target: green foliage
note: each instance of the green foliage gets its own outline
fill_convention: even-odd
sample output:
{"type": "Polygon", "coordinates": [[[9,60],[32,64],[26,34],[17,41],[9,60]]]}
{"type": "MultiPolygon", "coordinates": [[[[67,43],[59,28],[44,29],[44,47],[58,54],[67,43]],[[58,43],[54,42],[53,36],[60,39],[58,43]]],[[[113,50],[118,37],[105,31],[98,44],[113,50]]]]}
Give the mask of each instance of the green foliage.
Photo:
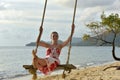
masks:
{"type": "Polygon", "coordinates": [[[90,37],[90,35],[86,34],[84,34],[83,39],[84,40],[88,40],[90,37]]]}
{"type": "Polygon", "coordinates": [[[89,24],[87,24],[87,28],[88,27],[91,29],[95,29],[99,28],[99,23],[97,22],[92,22],[89,24]]]}
{"type": "Polygon", "coordinates": [[[120,31],[120,19],[118,14],[117,13],[115,14],[112,13],[112,14],[107,17],[106,17],[104,13],[101,15],[102,24],[103,26],[107,26],[108,28],[108,30],[113,31],[115,33],[119,33],[120,31]]]}
{"type": "Polygon", "coordinates": [[[101,34],[105,32],[114,32],[112,33],[116,34],[120,33],[120,19],[119,14],[115,13],[114,15],[113,13],[107,16],[104,14],[104,11],[101,16],[101,23],[100,21],[98,22],[92,22],[86,25],[91,31],[92,33],[97,34],[101,34]]]}
{"type": "MultiPolygon", "coordinates": [[[[113,13],[107,16],[104,14],[104,11],[101,16],[101,22],[92,22],[88,24],[87,25],[87,26],[95,36],[96,37],[91,37],[93,38],[98,42],[100,42],[100,45],[109,44],[113,45],[112,46],[112,54],[114,59],[120,61],[120,58],[116,57],[115,52],[116,39],[120,34],[120,19],[119,14],[115,13],[114,15],[113,13]],[[104,34],[112,34],[113,37],[111,37],[111,40],[107,39],[109,40],[105,39],[108,37],[104,34]]],[[[85,40],[87,40],[89,36],[86,34],[85,34],[83,38],[85,40]]]]}
{"type": "MultiPolygon", "coordinates": [[[[104,43],[110,43],[108,44],[112,43],[115,43],[116,35],[120,33],[120,18],[118,14],[116,13],[117,14],[113,14],[113,13],[107,16],[104,14],[104,11],[101,16],[101,21],[92,22],[86,25],[91,31],[93,37],[94,35],[95,37],[96,38],[92,37],[98,41],[102,41],[104,43]],[[105,37],[107,37],[105,35],[110,33],[113,33],[114,36],[112,40],[111,41],[113,42],[106,41],[105,37]]],[[[90,37],[90,35],[86,34],[83,36],[83,40],[88,40],[90,37]]]]}

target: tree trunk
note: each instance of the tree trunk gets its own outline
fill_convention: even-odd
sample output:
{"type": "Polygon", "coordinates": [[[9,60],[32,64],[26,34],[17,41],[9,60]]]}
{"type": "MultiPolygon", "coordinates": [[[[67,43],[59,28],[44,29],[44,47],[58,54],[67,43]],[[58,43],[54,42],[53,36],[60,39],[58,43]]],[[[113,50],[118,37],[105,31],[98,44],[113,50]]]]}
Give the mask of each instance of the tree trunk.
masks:
{"type": "Polygon", "coordinates": [[[120,58],[116,57],[115,52],[115,43],[113,41],[112,48],[112,55],[115,60],[120,61],[120,58]]]}

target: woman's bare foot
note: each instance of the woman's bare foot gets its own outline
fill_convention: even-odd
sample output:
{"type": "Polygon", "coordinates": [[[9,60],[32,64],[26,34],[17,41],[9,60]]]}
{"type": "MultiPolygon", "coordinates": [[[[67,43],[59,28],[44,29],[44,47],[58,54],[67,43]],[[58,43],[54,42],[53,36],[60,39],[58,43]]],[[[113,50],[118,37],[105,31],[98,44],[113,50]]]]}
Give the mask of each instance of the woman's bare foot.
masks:
{"type": "Polygon", "coordinates": [[[32,64],[34,68],[38,68],[36,66],[37,61],[35,60],[37,60],[37,56],[35,50],[32,50],[33,60],[32,64]]]}
{"type": "Polygon", "coordinates": [[[36,58],[37,56],[36,57],[36,53],[33,49],[32,52],[33,58],[36,58]]]}

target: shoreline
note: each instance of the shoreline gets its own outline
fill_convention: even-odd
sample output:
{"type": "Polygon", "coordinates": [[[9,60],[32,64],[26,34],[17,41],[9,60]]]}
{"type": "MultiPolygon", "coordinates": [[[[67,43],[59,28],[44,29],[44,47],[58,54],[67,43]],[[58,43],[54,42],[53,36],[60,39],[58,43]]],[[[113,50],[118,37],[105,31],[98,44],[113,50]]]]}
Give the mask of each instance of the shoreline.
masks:
{"type": "MultiPolygon", "coordinates": [[[[64,79],[71,80],[120,80],[119,73],[120,75],[120,70],[116,70],[116,67],[110,68],[104,71],[103,70],[108,67],[113,66],[120,66],[120,62],[115,61],[113,62],[105,63],[100,65],[85,67],[81,67],[77,69],[73,70],[72,70],[70,74],[66,74],[66,78],[64,79]]],[[[62,74],[60,73],[59,72],[54,74],[54,72],[50,75],[45,76],[43,75],[38,75],[38,79],[36,80],[65,80],[62,78],[62,74]]],[[[17,77],[13,79],[10,80],[32,80],[32,75],[28,75],[28,76],[21,77],[17,77]]]]}

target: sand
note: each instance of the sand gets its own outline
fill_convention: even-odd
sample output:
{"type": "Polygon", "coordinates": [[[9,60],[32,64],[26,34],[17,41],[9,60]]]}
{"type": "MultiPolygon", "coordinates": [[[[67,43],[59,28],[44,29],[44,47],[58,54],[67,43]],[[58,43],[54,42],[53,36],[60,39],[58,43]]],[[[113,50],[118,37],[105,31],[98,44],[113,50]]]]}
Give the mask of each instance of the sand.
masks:
{"type": "MultiPolygon", "coordinates": [[[[91,66],[91,67],[86,67],[86,68],[78,68],[78,69],[72,70],[72,72],[68,74],[66,74],[66,78],[64,79],[64,78],[63,79],[61,74],[48,75],[48,76],[38,76],[38,79],[37,80],[120,80],[120,70],[117,70],[117,67],[116,66],[120,66],[120,62],[114,62],[114,63],[104,64],[104,65],[99,65],[99,66],[91,66]],[[106,69],[107,67],[111,67],[111,68],[106,69]],[[114,67],[111,67],[111,66],[114,66],[114,67]],[[106,70],[104,70],[105,68],[106,70]]],[[[29,78],[32,78],[32,75],[28,77],[25,78],[25,77],[24,78],[17,78],[12,80],[33,80],[29,78]]]]}
{"type": "Polygon", "coordinates": [[[52,76],[44,76],[44,77],[40,77],[37,80],[120,80],[120,70],[117,70],[117,67],[116,66],[120,66],[120,62],[115,62],[110,64],[101,65],[101,66],[87,67],[87,68],[83,68],[83,69],[76,69],[76,70],[72,70],[72,72],[70,74],[67,74],[66,78],[64,79],[64,78],[62,78],[62,75],[52,75],[52,76]],[[107,67],[111,67],[111,68],[106,69],[107,67]],[[114,66],[114,67],[111,67],[111,66],[114,66]],[[105,71],[104,69],[106,69],[105,71]]]}

